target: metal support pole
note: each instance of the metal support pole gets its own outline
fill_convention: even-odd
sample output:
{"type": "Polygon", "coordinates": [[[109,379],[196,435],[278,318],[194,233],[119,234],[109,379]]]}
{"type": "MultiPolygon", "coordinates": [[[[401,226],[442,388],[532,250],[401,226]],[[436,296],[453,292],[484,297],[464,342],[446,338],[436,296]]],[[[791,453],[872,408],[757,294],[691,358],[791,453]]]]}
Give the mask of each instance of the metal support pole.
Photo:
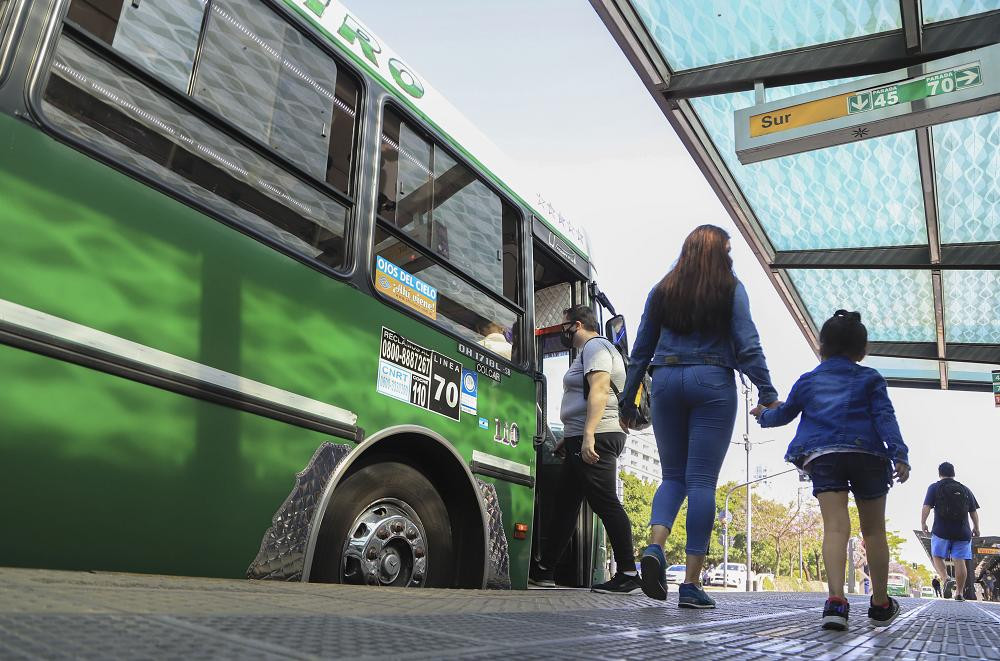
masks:
{"type": "Polygon", "coordinates": [[[855,539],[853,536],[849,538],[847,551],[848,555],[848,572],[847,581],[849,594],[856,594],[856,575],[854,554],[855,552],[855,539]]]}
{"type": "MultiPolygon", "coordinates": [[[[799,580],[802,581],[803,577],[803,564],[802,543],[801,520],[800,518],[799,525],[798,543],[799,565],[799,580]]],[[[799,516],[801,517],[802,489],[801,484],[798,489],[798,508],[799,516]]]]}
{"type": "Polygon", "coordinates": [[[751,391],[749,387],[745,385],[744,389],[745,405],[745,425],[744,442],[746,453],[746,471],[747,487],[746,510],[746,570],[745,575],[747,592],[752,592],[752,553],[751,549],[752,529],[752,491],[750,473],[750,454],[751,446],[749,438],[750,397],[751,391]]]}

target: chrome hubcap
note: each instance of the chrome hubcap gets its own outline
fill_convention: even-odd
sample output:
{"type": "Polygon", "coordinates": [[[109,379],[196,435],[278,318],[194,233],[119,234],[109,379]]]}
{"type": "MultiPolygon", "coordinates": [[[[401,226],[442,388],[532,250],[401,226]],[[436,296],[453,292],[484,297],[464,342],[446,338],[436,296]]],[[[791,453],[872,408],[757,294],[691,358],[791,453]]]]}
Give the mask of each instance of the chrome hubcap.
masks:
{"type": "Polygon", "coordinates": [[[422,587],[426,581],[428,562],[425,531],[420,519],[409,505],[396,499],[382,499],[365,507],[355,519],[350,529],[342,554],[342,579],[343,583],[407,587],[422,587]]]}

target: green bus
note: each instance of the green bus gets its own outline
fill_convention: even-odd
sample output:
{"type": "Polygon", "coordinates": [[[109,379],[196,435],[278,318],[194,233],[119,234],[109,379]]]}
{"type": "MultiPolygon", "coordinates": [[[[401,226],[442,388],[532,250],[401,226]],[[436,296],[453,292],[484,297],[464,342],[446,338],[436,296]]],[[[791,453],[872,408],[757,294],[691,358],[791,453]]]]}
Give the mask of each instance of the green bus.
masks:
{"type": "MultiPolygon", "coordinates": [[[[523,587],[545,500],[539,473],[559,468],[545,456],[547,379],[568,367],[567,354],[555,341],[563,308],[583,302],[611,318],[614,309],[596,287],[585,236],[539,198],[530,204],[495,166],[482,165],[490,146],[365,26],[336,2],[304,0],[0,0],[0,231],[4,237],[0,274],[0,466],[5,532],[0,538],[0,565],[407,586],[523,587]]],[[[583,512],[564,576],[583,586],[603,570],[600,529],[583,512]]],[[[608,331],[624,342],[624,321],[608,318],[608,331]]]]}

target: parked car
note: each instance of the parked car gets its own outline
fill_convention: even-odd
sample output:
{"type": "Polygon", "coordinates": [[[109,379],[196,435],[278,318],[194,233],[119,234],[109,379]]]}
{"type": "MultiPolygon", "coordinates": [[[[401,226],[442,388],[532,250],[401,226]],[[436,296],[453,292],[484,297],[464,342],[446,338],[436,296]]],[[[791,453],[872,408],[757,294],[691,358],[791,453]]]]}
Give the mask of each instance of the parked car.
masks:
{"type": "Polygon", "coordinates": [[[745,585],[747,578],[747,574],[746,565],[742,563],[730,563],[725,566],[721,564],[711,573],[710,584],[713,585],[732,587],[739,587],[745,585]]]}
{"type": "Polygon", "coordinates": [[[683,583],[686,576],[686,566],[682,564],[669,566],[666,570],[666,582],[669,584],[679,584],[683,583]]]}
{"type": "Polygon", "coordinates": [[[920,590],[920,597],[925,598],[935,598],[935,592],[931,586],[923,586],[920,590]]]}

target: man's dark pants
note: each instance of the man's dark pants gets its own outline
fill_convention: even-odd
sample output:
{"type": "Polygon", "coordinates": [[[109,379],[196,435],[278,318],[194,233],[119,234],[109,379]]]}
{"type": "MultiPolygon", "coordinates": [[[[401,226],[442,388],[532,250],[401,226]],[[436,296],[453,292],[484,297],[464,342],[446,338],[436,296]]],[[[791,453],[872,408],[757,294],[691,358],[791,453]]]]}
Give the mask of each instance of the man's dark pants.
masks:
{"type": "Polygon", "coordinates": [[[555,504],[540,562],[547,568],[554,567],[567,546],[573,531],[581,505],[585,499],[603,523],[611,542],[619,571],[635,571],[633,542],[630,521],[616,493],[617,459],[624,449],[627,434],[620,432],[595,433],[595,449],[600,458],[596,464],[586,464],[581,457],[582,436],[566,437],[564,445],[566,459],[555,496],[555,504]]]}

